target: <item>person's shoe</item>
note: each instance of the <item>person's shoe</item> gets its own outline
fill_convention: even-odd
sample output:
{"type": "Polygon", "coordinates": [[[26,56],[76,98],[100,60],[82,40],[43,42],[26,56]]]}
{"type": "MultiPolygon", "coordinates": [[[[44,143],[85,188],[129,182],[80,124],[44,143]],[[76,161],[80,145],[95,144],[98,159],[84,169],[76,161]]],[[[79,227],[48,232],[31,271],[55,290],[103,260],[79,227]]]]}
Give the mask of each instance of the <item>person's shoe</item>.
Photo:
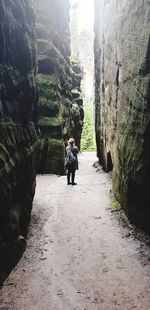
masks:
{"type": "Polygon", "coordinates": [[[69,182],[68,181],[67,185],[71,185],[73,183],[69,182]]]}
{"type": "Polygon", "coordinates": [[[73,184],[72,182],[72,185],[76,185],[78,184],[74,182],[73,184]]]}

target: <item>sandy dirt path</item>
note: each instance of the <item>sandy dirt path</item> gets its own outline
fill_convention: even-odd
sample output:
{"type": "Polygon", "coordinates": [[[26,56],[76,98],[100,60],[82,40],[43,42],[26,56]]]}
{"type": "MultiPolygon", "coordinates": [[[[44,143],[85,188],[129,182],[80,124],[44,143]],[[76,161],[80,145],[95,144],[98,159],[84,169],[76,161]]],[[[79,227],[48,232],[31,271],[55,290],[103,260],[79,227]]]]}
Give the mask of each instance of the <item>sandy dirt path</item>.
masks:
{"type": "Polygon", "coordinates": [[[91,153],[85,153],[80,155],[80,169],[76,176],[77,186],[66,186],[66,176],[60,177],[54,175],[40,176],[37,177],[37,187],[29,233],[27,249],[21,260],[6,282],[0,294],[0,310],[106,310],[150,309],[150,264],[142,264],[139,255],[140,242],[134,240],[132,236],[127,238],[122,232],[122,229],[110,211],[111,201],[110,195],[111,183],[110,175],[106,174],[100,170],[99,174],[92,166],[95,159],[95,155],[91,153]]]}

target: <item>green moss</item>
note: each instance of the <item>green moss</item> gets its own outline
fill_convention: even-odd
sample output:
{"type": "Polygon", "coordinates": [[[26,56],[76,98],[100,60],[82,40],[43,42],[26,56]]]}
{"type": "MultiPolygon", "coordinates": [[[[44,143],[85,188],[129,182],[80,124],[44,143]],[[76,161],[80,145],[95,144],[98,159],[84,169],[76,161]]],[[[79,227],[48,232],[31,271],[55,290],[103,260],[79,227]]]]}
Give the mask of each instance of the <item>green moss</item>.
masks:
{"type": "Polygon", "coordinates": [[[58,115],[59,113],[59,107],[60,105],[58,101],[53,101],[43,97],[40,97],[38,105],[38,109],[39,117],[42,116],[52,116],[50,117],[54,116],[54,117],[58,115]]]}
{"type": "Polygon", "coordinates": [[[39,126],[41,130],[42,137],[49,138],[57,138],[57,139],[62,137],[62,120],[58,118],[50,117],[42,117],[39,121],[39,126]]]}
{"type": "Polygon", "coordinates": [[[119,203],[120,201],[120,204],[125,205],[125,202],[121,199],[123,199],[122,191],[121,188],[122,184],[121,180],[122,181],[119,176],[114,178],[113,179],[113,194],[115,198],[119,203]]]}
{"type": "Polygon", "coordinates": [[[71,61],[74,62],[78,62],[79,60],[77,56],[75,55],[71,55],[71,61]]]}
{"type": "Polygon", "coordinates": [[[48,173],[63,174],[64,172],[64,168],[65,152],[65,148],[64,141],[61,139],[52,139],[50,138],[45,140],[45,146],[46,152],[43,154],[43,158],[40,165],[40,173],[48,173]]]}
{"type": "Polygon", "coordinates": [[[63,140],[55,139],[49,139],[48,142],[48,151],[53,154],[53,155],[57,157],[58,156],[63,154],[63,158],[62,159],[64,160],[65,149],[64,142],[63,140]]]}
{"type": "Polygon", "coordinates": [[[39,103],[38,103],[40,106],[46,104],[50,106],[51,105],[52,107],[52,101],[58,102],[60,98],[59,89],[59,81],[56,75],[50,75],[38,74],[37,77],[37,82],[39,89],[39,103]]]}
{"type": "Polygon", "coordinates": [[[143,135],[146,129],[149,119],[147,116],[147,103],[148,97],[147,93],[149,90],[150,74],[145,77],[138,77],[133,83],[130,92],[129,96],[130,106],[130,110],[127,117],[122,119],[119,142],[119,149],[122,156],[120,159],[120,164],[123,168],[124,175],[129,179],[138,184],[143,182],[144,178],[145,170],[145,164],[142,157],[143,147],[143,135]]]}
{"type": "Polygon", "coordinates": [[[37,76],[37,80],[38,86],[43,88],[50,87],[48,88],[58,89],[59,80],[58,79],[55,74],[50,75],[38,74],[37,76]]]}
{"type": "Polygon", "coordinates": [[[119,202],[118,201],[114,201],[112,204],[111,208],[113,209],[111,210],[117,210],[121,209],[121,206],[119,202]]]}
{"type": "Polygon", "coordinates": [[[50,117],[42,117],[39,121],[39,126],[50,126],[54,127],[57,126],[61,126],[62,122],[62,120],[58,118],[50,117]]]}

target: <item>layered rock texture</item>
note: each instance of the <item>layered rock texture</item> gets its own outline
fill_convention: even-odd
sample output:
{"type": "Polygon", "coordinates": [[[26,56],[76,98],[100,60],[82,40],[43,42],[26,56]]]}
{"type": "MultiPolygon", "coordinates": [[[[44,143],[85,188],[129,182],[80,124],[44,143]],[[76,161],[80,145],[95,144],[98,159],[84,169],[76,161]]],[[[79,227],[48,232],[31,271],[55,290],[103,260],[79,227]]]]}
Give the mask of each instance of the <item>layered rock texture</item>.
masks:
{"type": "Polygon", "coordinates": [[[16,0],[14,6],[14,1],[9,0],[7,1],[0,1],[0,284],[1,284],[13,266],[19,258],[25,246],[25,239],[27,231],[27,226],[29,222],[35,188],[35,178],[36,172],[40,158],[42,145],[38,138],[35,128],[34,122],[36,122],[37,114],[37,91],[35,83],[36,61],[34,14],[33,12],[32,1],[24,0],[16,0]]]}
{"type": "Polygon", "coordinates": [[[37,1],[36,11],[37,15],[36,26],[38,39],[36,43],[35,18],[35,2],[27,0],[13,0],[1,1],[0,2],[0,185],[0,286],[25,249],[27,229],[29,223],[35,189],[36,171],[62,173],[64,167],[65,143],[70,136],[74,136],[79,147],[84,114],[80,94],[80,85],[82,73],[78,62],[70,63],[69,10],[69,2],[64,0],[48,1],[37,1]],[[37,46],[38,44],[38,65],[39,71],[37,76],[37,46]],[[37,83],[39,87],[38,93],[37,83]]]}
{"type": "Polygon", "coordinates": [[[150,137],[150,6],[149,1],[123,0],[122,1],[112,0],[102,1],[96,0],[95,43],[95,62],[96,68],[95,72],[96,88],[96,136],[97,140],[98,156],[106,171],[113,170],[113,186],[115,197],[121,204],[131,219],[140,226],[150,232],[150,196],[149,192],[150,180],[150,145],[149,141],[150,137]]]}
{"type": "Polygon", "coordinates": [[[43,173],[63,173],[64,167],[65,145],[69,137],[74,137],[78,146],[80,147],[80,143],[84,114],[82,105],[83,105],[80,92],[80,84],[82,76],[82,73],[78,62],[70,63],[70,43],[69,20],[69,0],[42,0],[35,0],[37,8],[36,13],[36,24],[38,51],[38,76],[37,80],[39,88],[39,102],[38,106],[39,116],[39,125],[45,146],[40,166],[39,171],[43,173]]]}

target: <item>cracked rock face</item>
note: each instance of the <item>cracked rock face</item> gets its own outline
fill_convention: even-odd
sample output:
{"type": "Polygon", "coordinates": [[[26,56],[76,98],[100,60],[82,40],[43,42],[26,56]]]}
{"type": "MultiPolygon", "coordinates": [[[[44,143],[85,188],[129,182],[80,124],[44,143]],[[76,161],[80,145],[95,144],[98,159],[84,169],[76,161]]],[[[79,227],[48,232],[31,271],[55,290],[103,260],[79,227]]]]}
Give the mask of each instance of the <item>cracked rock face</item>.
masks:
{"type": "Polygon", "coordinates": [[[121,1],[114,0],[104,1],[100,1],[96,0],[95,43],[95,62],[96,68],[95,72],[96,90],[96,135],[98,151],[98,156],[106,171],[111,171],[113,166],[113,186],[116,199],[121,203],[131,220],[148,231],[150,226],[150,197],[149,193],[150,167],[150,146],[149,142],[150,136],[150,31],[150,6],[149,1],[129,1],[125,0],[121,1]]]}
{"type": "Polygon", "coordinates": [[[35,37],[34,20],[33,9],[27,0],[17,1],[14,6],[14,1],[8,0],[10,1],[1,1],[0,6],[0,75],[1,79],[0,90],[0,115],[6,119],[8,118],[18,122],[22,122],[26,123],[32,119],[32,113],[34,109],[34,105],[36,93],[35,82],[36,53],[35,44],[35,37]]]}
{"type": "Polygon", "coordinates": [[[16,0],[15,5],[13,0],[0,1],[0,185],[0,279],[1,284],[19,258],[22,252],[25,248],[25,239],[31,211],[35,188],[35,177],[38,164],[41,154],[41,150],[42,145],[39,141],[35,128],[34,122],[37,118],[37,93],[35,81],[36,63],[36,52],[35,37],[34,14],[32,5],[32,1],[24,0],[16,0]]]}

